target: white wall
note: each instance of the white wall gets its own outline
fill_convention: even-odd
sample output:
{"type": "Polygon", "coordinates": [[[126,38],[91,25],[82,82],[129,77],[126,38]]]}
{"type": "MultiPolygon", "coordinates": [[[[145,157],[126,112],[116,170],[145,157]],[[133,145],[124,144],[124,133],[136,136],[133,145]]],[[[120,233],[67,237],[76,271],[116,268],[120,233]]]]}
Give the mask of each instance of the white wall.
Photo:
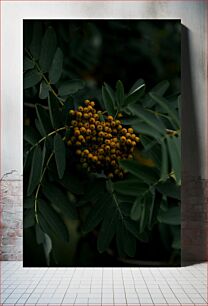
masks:
{"type": "MultiPolygon", "coordinates": [[[[22,135],[23,131],[22,126],[23,118],[22,97],[22,23],[23,19],[50,19],[103,18],[121,19],[124,18],[147,19],[181,19],[182,23],[189,29],[189,39],[191,63],[191,70],[193,86],[193,98],[199,138],[199,155],[201,159],[199,169],[195,169],[195,175],[199,175],[203,178],[208,178],[208,169],[206,163],[207,157],[206,153],[207,135],[207,76],[206,72],[207,60],[205,56],[207,45],[206,29],[205,24],[206,1],[150,1],[145,1],[49,1],[3,1],[1,5],[2,9],[1,15],[2,21],[1,50],[2,54],[2,65],[1,69],[2,75],[1,108],[1,176],[14,170],[8,177],[8,179],[14,179],[22,175],[22,135]]],[[[192,156],[188,154],[189,150],[185,150],[187,155],[185,158],[186,164],[185,175],[189,174],[189,170],[188,165],[190,165],[190,174],[192,165],[192,156]]],[[[186,123],[185,129],[187,130],[188,143],[188,147],[193,150],[195,143],[188,131],[186,123]]]]}

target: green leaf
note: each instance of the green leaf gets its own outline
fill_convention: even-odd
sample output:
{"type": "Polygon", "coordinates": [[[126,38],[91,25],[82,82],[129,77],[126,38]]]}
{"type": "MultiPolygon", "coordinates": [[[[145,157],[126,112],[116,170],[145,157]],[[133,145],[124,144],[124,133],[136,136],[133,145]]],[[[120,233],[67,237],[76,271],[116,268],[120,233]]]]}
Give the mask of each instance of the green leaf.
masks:
{"type": "Polygon", "coordinates": [[[181,164],[180,147],[180,141],[178,137],[170,136],[166,138],[168,146],[169,153],[172,166],[172,170],[173,170],[175,175],[177,184],[180,185],[181,183],[181,164]]]}
{"type": "Polygon", "coordinates": [[[24,58],[23,67],[24,71],[26,71],[30,69],[34,68],[34,62],[32,60],[25,56],[24,58]]]}
{"type": "Polygon", "coordinates": [[[138,196],[142,194],[147,190],[148,186],[140,181],[141,180],[131,179],[127,179],[129,180],[124,180],[116,182],[112,185],[114,185],[114,190],[119,193],[122,194],[127,195],[138,196]]]}
{"type": "Polygon", "coordinates": [[[169,180],[164,183],[158,184],[156,187],[158,191],[166,196],[176,199],[180,200],[181,196],[180,198],[180,187],[175,184],[169,180]]]}
{"type": "Polygon", "coordinates": [[[171,247],[178,250],[181,249],[181,231],[179,226],[172,226],[171,229],[171,231],[173,235],[173,241],[171,246],[173,246],[171,247]]]}
{"type": "Polygon", "coordinates": [[[131,94],[139,90],[140,90],[141,86],[143,86],[144,85],[145,87],[145,83],[143,79],[138,79],[133,85],[130,90],[129,93],[130,94],[131,94]]]}
{"type": "Polygon", "coordinates": [[[169,88],[170,84],[167,80],[163,80],[165,81],[162,81],[152,88],[150,92],[155,93],[159,96],[163,96],[167,90],[169,88]]]}
{"type": "Polygon", "coordinates": [[[23,137],[25,141],[26,141],[30,144],[33,145],[37,143],[39,139],[39,136],[36,130],[31,126],[25,126],[24,129],[23,135],[24,135],[23,137]]]}
{"type": "Polygon", "coordinates": [[[149,214],[148,227],[151,231],[152,227],[153,223],[154,225],[155,219],[154,221],[155,211],[159,209],[159,205],[156,205],[155,202],[155,189],[153,189],[148,193],[147,197],[149,197],[145,200],[148,201],[149,209],[149,214]]]}
{"type": "Polygon", "coordinates": [[[181,117],[181,95],[179,95],[177,100],[178,104],[179,120],[182,118],[181,117]]]}
{"type": "Polygon", "coordinates": [[[118,162],[120,163],[119,164],[122,168],[135,176],[145,183],[148,184],[150,184],[154,183],[158,180],[158,176],[154,168],[152,168],[145,166],[140,165],[137,161],[133,160],[122,160],[118,162]]]}
{"type": "Polygon", "coordinates": [[[161,179],[162,181],[166,181],[168,178],[168,155],[167,148],[164,141],[161,141],[161,150],[162,156],[161,171],[161,175],[160,173],[161,179]]]}
{"type": "Polygon", "coordinates": [[[39,58],[41,46],[42,36],[42,23],[39,21],[34,21],[33,26],[33,31],[32,40],[29,48],[31,53],[36,60],[40,59],[39,58]]]}
{"type": "Polygon", "coordinates": [[[36,236],[36,240],[37,244],[40,244],[44,243],[45,239],[44,233],[43,232],[40,227],[38,223],[37,222],[35,228],[36,236]]]}
{"type": "Polygon", "coordinates": [[[34,107],[36,108],[36,112],[38,120],[40,132],[42,136],[44,136],[48,134],[52,129],[52,126],[51,126],[48,113],[41,105],[38,104],[34,107]]]}
{"type": "Polygon", "coordinates": [[[165,113],[167,113],[171,117],[173,121],[176,125],[178,127],[180,127],[180,124],[179,119],[176,112],[172,109],[171,108],[168,104],[168,100],[154,93],[149,93],[150,97],[161,106],[165,113]]]}
{"type": "Polygon", "coordinates": [[[125,219],[125,226],[128,231],[136,238],[139,240],[144,241],[146,241],[146,237],[144,237],[144,235],[140,233],[140,226],[139,222],[134,221],[130,219],[125,219]]]}
{"type": "Polygon", "coordinates": [[[102,223],[98,238],[97,242],[97,246],[98,250],[100,253],[104,252],[108,248],[111,241],[112,240],[116,230],[116,219],[117,215],[115,209],[114,209],[111,207],[110,207],[104,216],[105,216],[104,220],[102,223]]]}
{"type": "Polygon", "coordinates": [[[131,219],[134,220],[138,220],[140,219],[143,207],[142,198],[141,196],[138,196],[133,205],[131,211],[131,219]]]}
{"type": "Polygon", "coordinates": [[[143,81],[143,80],[140,79],[134,84],[126,98],[124,99],[123,106],[127,106],[132,104],[138,102],[139,100],[143,95],[145,91],[145,85],[143,81]]]}
{"type": "Polygon", "coordinates": [[[58,213],[55,212],[51,205],[39,198],[38,203],[39,203],[38,207],[40,212],[38,216],[39,223],[41,228],[45,232],[50,236],[52,234],[62,240],[68,242],[69,240],[69,235],[68,230],[65,224],[61,218],[58,213]]]}
{"type": "Polygon", "coordinates": [[[58,173],[60,180],[63,176],[65,171],[66,163],[66,157],[65,146],[63,141],[60,135],[58,134],[56,134],[54,138],[54,147],[55,157],[57,168],[58,173]]]}
{"type": "Polygon", "coordinates": [[[49,87],[45,81],[43,80],[40,85],[39,93],[39,97],[40,99],[44,99],[48,97],[49,89],[49,87]]]}
{"type": "Polygon", "coordinates": [[[85,85],[84,81],[78,79],[74,79],[74,80],[67,81],[61,84],[58,90],[60,96],[64,96],[76,93],[77,92],[85,86],[85,85]]]}
{"type": "Polygon", "coordinates": [[[48,28],[46,31],[42,41],[41,48],[39,64],[40,64],[41,68],[44,73],[49,71],[50,66],[56,50],[57,42],[56,34],[53,28],[52,27],[48,27],[48,28]]]}
{"type": "Polygon", "coordinates": [[[35,200],[34,196],[30,196],[32,197],[26,197],[23,202],[23,208],[34,208],[34,204],[35,200]]]}
{"type": "Polygon", "coordinates": [[[124,97],[124,89],[123,84],[119,79],[116,84],[116,100],[118,109],[120,109],[120,106],[122,106],[124,97]]]}
{"type": "Polygon", "coordinates": [[[63,180],[59,180],[59,183],[71,192],[78,195],[84,194],[84,187],[83,183],[80,179],[79,177],[78,177],[74,174],[65,173],[62,179],[63,180]]]}
{"type": "Polygon", "coordinates": [[[165,126],[158,116],[157,116],[149,111],[145,110],[144,108],[139,105],[131,105],[128,107],[133,114],[137,116],[145,123],[156,130],[158,132],[163,135],[165,135],[166,131],[166,127],[165,126]]]}
{"type": "Polygon", "coordinates": [[[103,220],[106,206],[106,199],[104,198],[100,198],[96,203],[91,209],[88,214],[86,220],[84,224],[83,231],[85,233],[87,233],[91,231],[103,220]]]}
{"type": "Polygon", "coordinates": [[[56,129],[63,125],[62,118],[62,116],[59,108],[57,99],[56,98],[51,92],[48,97],[48,102],[49,112],[51,123],[54,129],[56,129]]]}
{"type": "Polygon", "coordinates": [[[180,225],[181,223],[181,212],[180,207],[173,207],[171,208],[170,208],[166,211],[160,211],[160,212],[158,216],[158,220],[159,222],[171,225],[180,225]]]}
{"type": "Polygon", "coordinates": [[[47,184],[43,186],[43,192],[45,196],[59,211],[59,212],[67,217],[74,219],[77,219],[77,214],[76,209],[74,204],[70,202],[65,193],[59,188],[55,185],[51,183],[47,183],[47,184]]]}
{"type": "Polygon", "coordinates": [[[41,166],[42,164],[42,152],[39,146],[37,146],[34,150],[33,155],[31,168],[29,180],[27,191],[27,195],[31,195],[34,190],[37,186],[39,182],[42,170],[41,166]]]}
{"type": "Polygon", "coordinates": [[[24,74],[24,78],[23,82],[24,86],[24,89],[30,88],[34,86],[38,83],[39,83],[42,78],[41,74],[35,69],[33,69],[28,71],[24,74]]]}
{"type": "Polygon", "coordinates": [[[113,116],[114,116],[116,111],[115,110],[115,99],[113,95],[112,88],[111,90],[110,86],[105,83],[104,84],[102,87],[102,98],[105,108],[105,109],[108,113],[109,114],[113,116]]]}
{"type": "Polygon", "coordinates": [[[63,53],[61,49],[59,48],[57,48],[56,52],[52,61],[52,63],[49,71],[49,75],[50,83],[52,84],[56,84],[59,80],[61,76],[62,72],[63,60],[63,53]]]}
{"type": "Polygon", "coordinates": [[[127,254],[130,257],[134,257],[136,252],[136,240],[134,236],[127,230],[122,220],[121,219],[117,219],[116,234],[116,238],[118,250],[120,250],[120,255],[123,256],[123,254],[127,254]]]}
{"type": "Polygon", "coordinates": [[[145,123],[143,123],[138,120],[137,124],[135,121],[132,125],[131,123],[131,125],[134,130],[138,133],[139,133],[150,136],[158,140],[159,139],[161,138],[161,134],[156,131],[155,128],[152,127],[145,123]]]}
{"type": "Polygon", "coordinates": [[[50,237],[45,233],[44,234],[44,245],[43,243],[44,251],[46,259],[47,266],[51,265],[50,264],[50,254],[52,250],[52,241],[50,237]]]}
{"type": "Polygon", "coordinates": [[[23,222],[24,228],[28,228],[34,226],[35,222],[35,218],[34,209],[27,209],[24,215],[24,216],[23,222]]]}

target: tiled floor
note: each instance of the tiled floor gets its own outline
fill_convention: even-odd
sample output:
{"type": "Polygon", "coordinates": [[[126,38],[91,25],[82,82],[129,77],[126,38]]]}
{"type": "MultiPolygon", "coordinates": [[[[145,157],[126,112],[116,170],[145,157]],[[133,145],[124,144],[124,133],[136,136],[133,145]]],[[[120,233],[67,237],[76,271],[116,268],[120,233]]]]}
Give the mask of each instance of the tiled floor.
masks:
{"type": "Polygon", "coordinates": [[[200,264],[182,268],[82,268],[22,268],[22,262],[1,262],[1,298],[0,305],[33,305],[37,304],[46,305],[78,305],[135,305],[172,305],[207,305],[207,264],[200,264]]]}

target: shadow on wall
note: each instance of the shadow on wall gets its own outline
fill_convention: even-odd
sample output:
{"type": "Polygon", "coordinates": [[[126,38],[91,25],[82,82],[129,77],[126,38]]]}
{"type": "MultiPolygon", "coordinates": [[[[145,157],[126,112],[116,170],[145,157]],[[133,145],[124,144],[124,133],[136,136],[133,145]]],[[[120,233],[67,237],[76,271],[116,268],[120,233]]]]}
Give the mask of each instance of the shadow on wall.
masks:
{"type": "Polygon", "coordinates": [[[207,233],[206,213],[207,209],[206,204],[206,180],[202,180],[200,171],[203,167],[201,158],[202,154],[199,143],[199,124],[196,117],[198,103],[204,103],[204,101],[197,101],[193,91],[193,71],[191,70],[191,66],[189,30],[182,24],[181,41],[181,69],[182,73],[181,77],[182,91],[182,158],[182,194],[181,192],[182,206],[181,210],[182,218],[182,235],[181,240],[182,244],[181,262],[182,266],[200,262],[207,260],[207,253],[206,249],[207,233]]]}

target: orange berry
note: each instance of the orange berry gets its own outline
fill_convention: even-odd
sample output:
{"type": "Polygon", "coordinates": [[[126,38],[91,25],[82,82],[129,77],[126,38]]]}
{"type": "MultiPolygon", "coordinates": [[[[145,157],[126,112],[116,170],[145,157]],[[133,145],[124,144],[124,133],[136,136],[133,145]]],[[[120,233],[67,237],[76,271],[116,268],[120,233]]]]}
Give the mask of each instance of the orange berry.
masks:
{"type": "Polygon", "coordinates": [[[85,105],[89,105],[90,101],[91,100],[85,100],[84,103],[85,105]]]}
{"type": "Polygon", "coordinates": [[[71,146],[72,145],[72,141],[70,139],[67,143],[68,146],[71,146]]]}
{"type": "Polygon", "coordinates": [[[89,117],[90,116],[86,113],[83,114],[85,115],[83,115],[85,119],[88,119],[89,117]]]}
{"type": "Polygon", "coordinates": [[[86,134],[86,128],[85,127],[81,127],[80,130],[80,132],[84,134],[85,132],[86,134]]]}
{"type": "Polygon", "coordinates": [[[118,125],[117,129],[120,130],[122,130],[122,125],[118,125]]]}
{"type": "Polygon", "coordinates": [[[134,141],[132,141],[132,146],[136,146],[136,142],[134,141]]]}
{"type": "Polygon", "coordinates": [[[97,130],[102,131],[103,127],[100,125],[98,125],[97,128],[97,130]]]}
{"type": "Polygon", "coordinates": [[[128,128],[128,132],[132,134],[133,134],[133,129],[132,128],[128,128]]]}
{"type": "Polygon", "coordinates": [[[70,110],[69,113],[72,117],[73,116],[75,115],[75,111],[74,110],[70,110]]]}
{"type": "Polygon", "coordinates": [[[99,137],[103,137],[104,135],[104,133],[102,131],[98,133],[99,137]]]}
{"type": "Polygon", "coordinates": [[[93,158],[93,154],[91,153],[89,153],[88,156],[89,159],[92,159],[93,158]]]}
{"type": "Polygon", "coordinates": [[[92,116],[89,121],[91,123],[95,123],[95,120],[92,116]]]}
{"type": "Polygon", "coordinates": [[[135,139],[136,142],[139,142],[140,140],[139,136],[138,138],[137,136],[135,139]]]}
{"type": "Polygon", "coordinates": [[[108,145],[106,146],[105,147],[106,151],[110,151],[110,146],[108,145]]]}
{"type": "Polygon", "coordinates": [[[90,129],[93,130],[95,129],[95,125],[94,124],[90,124],[90,129]]]}
{"type": "Polygon", "coordinates": [[[116,125],[120,125],[121,124],[120,120],[117,120],[115,121],[116,125]]]}
{"type": "Polygon", "coordinates": [[[113,121],[113,117],[110,115],[107,117],[108,121],[113,121]]]}
{"type": "Polygon", "coordinates": [[[122,113],[118,113],[117,117],[120,118],[124,117],[123,116],[122,113]]]}
{"type": "Polygon", "coordinates": [[[127,129],[123,128],[122,128],[121,132],[125,135],[127,133],[127,129]]]}
{"type": "Polygon", "coordinates": [[[78,138],[79,141],[83,141],[84,140],[84,136],[83,135],[79,135],[78,138]]]}
{"type": "Polygon", "coordinates": [[[79,136],[80,134],[79,128],[78,130],[77,128],[74,132],[74,133],[75,136],[79,136]]]}
{"type": "Polygon", "coordinates": [[[82,152],[86,155],[90,154],[89,153],[89,150],[87,149],[86,149],[82,152]]]}
{"type": "Polygon", "coordinates": [[[91,134],[91,130],[89,129],[87,129],[86,132],[87,135],[90,135],[91,134]]]}
{"type": "Polygon", "coordinates": [[[78,121],[72,120],[71,122],[72,126],[77,126],[78,123],[76,122],[78,121]]]}
{"type": "Polygon", "coordinates": [[[77,146],[81,146],[82,145],[80,141],[78,141],[74,144],[77,146]]]}
{"type": "Polygon", "coordinates": [[[81,113],[83,111],[83,107],[81,106],[79,106],[78,109],[81,113]]]}
{"type": "Polygon", "coordinates": [[[109,173],[108,176],[108,178],[113,178],[114,177],[113,173],[109,173]]]}
{"type": "Polygon", "coordinates": [[[90,104],[93,108],[95,106],[95,102],[93,101],[92,100],[90,104]]]}
{"type": "Polygon", "coordinates": [[[98,162],[98,157],[97,156],[93,156],[92,159],[92,161],[96,162],[97,160],[98,162]]]}
{"type": "Polygon", "coordinates": [[[79,155],[83,154],[82,153],[82,151],[78,149],[77,151],[76,149],[76,154],[79,155]]]}
{"type": "Polygon", "coordinates": [[[105,144],[110,144],[110,140],[108,139],[106,139],[105,142],[105,144]]]}
{"type": "Polygon", "coordinates": [[[125,136],[121,136],[120,140],[122,141],[120,142],[125,142],[126,141],[126,137],[125,136]]]}

